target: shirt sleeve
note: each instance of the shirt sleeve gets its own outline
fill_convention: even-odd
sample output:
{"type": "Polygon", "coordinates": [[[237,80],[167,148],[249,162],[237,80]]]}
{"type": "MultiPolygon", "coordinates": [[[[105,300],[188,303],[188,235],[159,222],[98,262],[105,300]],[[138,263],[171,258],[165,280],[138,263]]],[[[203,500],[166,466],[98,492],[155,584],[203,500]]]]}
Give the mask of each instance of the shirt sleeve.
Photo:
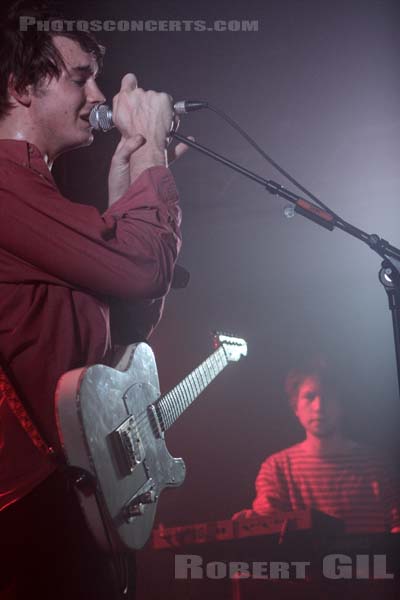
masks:
{"type": "Polygon", "coordinates": [[[114,344],[122,346],[126,346],[134,342],[146,341],[154,330],[160,320],[162,314],[164,303],[164,299],[135,301],[130,303],[118,300],[112,300],[110,307],[111,336],[114,344]]]}
{"type": "Polygon", "coordinates": [[[143,172],[122,197],[102,215],[93,207],[74,203],[64,198],[53,183],[38,173],[21,165],[11,163],[2,165],[0,173],[0,240],[5,264],[8,253],[19,261],[18,268],[4,269],[6,282],[20,282],[33,281],[57,284],[82,289],[96,295],[131,301],[158,299],[165,295],[169,288],[175,263],[180,247],[180,212],[176,188],[170,171],[164,167],[153,167],[143,172]]]}
{"type": "Polygon", "coordinates": [[[266,515],[278,512],[287,512],[291,511],[288,491],[284,476],[279,470],[279,466],[275,458],[272,456],[265,460],[262,464],[255,483],[256,493],[256,497],[253,503],[253,510],[260,515],[266,515]]]}

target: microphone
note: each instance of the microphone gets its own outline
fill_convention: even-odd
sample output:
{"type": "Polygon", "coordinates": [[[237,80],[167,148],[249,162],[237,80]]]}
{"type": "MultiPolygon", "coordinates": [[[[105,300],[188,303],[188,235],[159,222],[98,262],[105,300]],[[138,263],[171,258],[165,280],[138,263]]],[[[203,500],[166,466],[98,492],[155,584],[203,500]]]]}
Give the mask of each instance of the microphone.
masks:
{"type": "MultiPolygon", "coordinates": [[[[98,104],[93,107],[89,115],[89,122],[93,129],[105,132],[109,131],[115,126],[112,119],[112,109],[105,104],[98,104]]],[[[175,115],[187,114],[186,113],[208,107],[208,103],[204,101],[188,100],[181,101],[177,101],[173,106],[175,115]]]]}

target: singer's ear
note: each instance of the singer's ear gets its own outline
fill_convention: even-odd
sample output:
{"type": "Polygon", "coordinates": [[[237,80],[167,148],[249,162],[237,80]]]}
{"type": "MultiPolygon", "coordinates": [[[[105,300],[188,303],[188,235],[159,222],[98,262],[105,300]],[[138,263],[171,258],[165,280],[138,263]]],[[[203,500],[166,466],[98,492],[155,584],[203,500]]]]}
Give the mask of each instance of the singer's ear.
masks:
{"type": "Polygon", "coordinates": [[[8,80],[8,91],[11,102],[13,99],[15,104],[19,104],[28,107],[31,105],[33,92],[33,85],[28,85],[24,87],[18,86],[15,80],[15,75],[11,74],[8,80]]]}

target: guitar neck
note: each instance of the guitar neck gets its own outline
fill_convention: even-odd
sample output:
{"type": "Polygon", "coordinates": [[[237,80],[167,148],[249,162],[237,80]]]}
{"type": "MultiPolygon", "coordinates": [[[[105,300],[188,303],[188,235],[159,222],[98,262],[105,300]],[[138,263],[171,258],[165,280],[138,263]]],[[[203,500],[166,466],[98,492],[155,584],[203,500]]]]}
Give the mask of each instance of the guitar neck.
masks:
{"type": "Polygon", "coordinates": [[[200,394],[218,375],[228,365],[228,360],[222,345],[210,356],[169,392],[157,400],[155,405],[162,430],[165,431],[174,424],[180,416],[192,403],[200,394]]]}

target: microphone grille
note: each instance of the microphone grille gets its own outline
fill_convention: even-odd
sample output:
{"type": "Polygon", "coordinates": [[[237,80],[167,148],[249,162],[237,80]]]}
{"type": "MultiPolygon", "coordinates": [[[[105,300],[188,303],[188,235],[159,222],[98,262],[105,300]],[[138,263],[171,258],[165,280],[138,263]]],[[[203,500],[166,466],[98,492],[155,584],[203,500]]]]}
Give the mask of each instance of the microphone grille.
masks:
{"type": "Polygon", "coordinates": [[[112,119],[112,111],[107,105],[103,104],[99,104],[94,107],[91,111],[89,117],[89,122],[92,127],[96,130],[100,130],[106,132],[113,128],[114,126],[112,119]]]}

